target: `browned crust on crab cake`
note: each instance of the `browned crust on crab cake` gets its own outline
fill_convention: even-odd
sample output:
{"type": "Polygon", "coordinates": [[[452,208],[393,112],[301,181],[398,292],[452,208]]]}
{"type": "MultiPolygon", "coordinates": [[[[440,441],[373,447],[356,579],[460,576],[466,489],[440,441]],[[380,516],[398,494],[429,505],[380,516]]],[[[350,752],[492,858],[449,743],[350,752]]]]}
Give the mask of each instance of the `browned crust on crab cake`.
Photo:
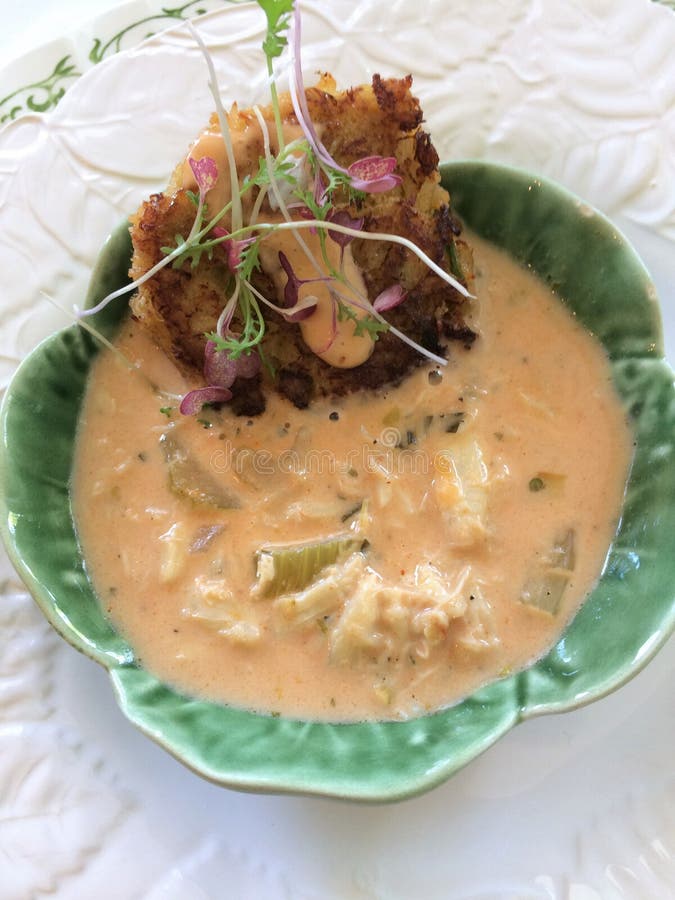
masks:
{"type": "MultiPolygon", "coordinates": [[[[448,194],[440,185],[437,154],[428,134],[421,129],[423,115],[418,101],[410,91],[412,78],[384,79],[375,74],[372,83],[337,93],[333,79],[326,74],[306,93],[311,116],[329,153],[344,167],[366,156],[395,156],[402,185],[385,193],[366,195],[350,205],[348,196],[337,197],[336,205],[363,219],[365,230],[396,234],[410,239],[447,272],[451,270],[448,248],[453,244],[467,283],[471,281],[472,262],[469,247],[459,239],[460,226],[451,214],[448,194]]],[[[131,304],[134,316],[149,328],[161,348],[173,357],[182,372],[192,377],[201,372],[205,334],[213,330],[227,294],[228,275],[223,254],[214,254],[212,259],[203,258],[193,270],[188,262],[177,270],[167,266],[140,287],[131,304]]],[[[449,340],[469,347],[475,335],[464,323],[464,298],[408,250],[390,242],[355,240],[351,246],[371,298],[397,282],[409,293],[406,301],[386,314],[389,323],[432,352],[445,356],[449,340]]],[[[301,409],[318,396],[336,396],[398,382],[425,358],[390,332],[380,335],[370,359],[354,369],[336,369],[323,362],[305,346],[298,327],[267,311],[264,350],[276,373],[271,384],[301,409]]],[[[131,220],[134,252],[130,276],[137,278],[163,257],[161,247],[174,245],[176,234],[188,235],[194,215],[194,206],[184,191],[170,186],[166,193],[151,196],[131,220]]],[[[238,399],[234,409],[250,416],[265,407],[258,378],[234,386],[252,396],[238,399]]],[[[275,302],[275,291],[263,272],[258,274],[256,286],[275,302]]],[[[250,112],[234,110],[230,115],[230,127],[250,122],[250,112]]],[[[287,95],[281,98],[282,115],[286,121],[296,121],[287,95]]]]}
{"type": "MultiPolygon", "coordinates": [[[[204,333],[212,331],[222,307],[228,280],[228,274],[225,264],[217,260],[192,270],[188,264],[177,268],[167,266],[141,286],[131,302],[133,314],[150,330],[160,347],[175,360],[180,369],[188,374],[201,369],[204,351],[204,333]]],[[[176,233],[186,234],[195,213],[195,207],[184,191],[173,194],[153,194],[132,219],[133,262],[130,274],[132,278],[138,278],[163,258],[162,247],[174,245],[176,233]]]]}

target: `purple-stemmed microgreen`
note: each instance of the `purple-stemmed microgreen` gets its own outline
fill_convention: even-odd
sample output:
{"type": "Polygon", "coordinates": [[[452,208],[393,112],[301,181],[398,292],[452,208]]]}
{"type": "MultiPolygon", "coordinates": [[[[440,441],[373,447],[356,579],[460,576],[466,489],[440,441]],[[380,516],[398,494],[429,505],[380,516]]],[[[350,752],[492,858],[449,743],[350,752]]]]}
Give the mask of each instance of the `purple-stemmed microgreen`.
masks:
{"type": "Polygon", "coordinates": [[[223,238],[223,246],[226,251],[228,267],[231,273],[236,275],[242,263],[246,249],[256,242],[256,237],[252,235],[246,238],[239,240],[232,237],[228,231],[220,226],[216,226],[212,233],[218,238],[223,238]]]}
{"type": "Polygon", "coordinates": [[[341,307],[343,319],[350,319],[354,321],[356,329],[356,317],[355,309],[370,313],[369,317],[359,320],[361,333],[367,330],[375,341],[379,332],[389,332],[422,356],[442,367],[448,366],[447,359],[434,353],[411,339],[403,332],[398,329],[385,319],[379,311],[369,305],[365,306],[336,292],[335,297],[337,301],[336,306],[339,311],[341,307]]]}
{"type": "Polygon", "coordinates": [[[207,341],[204,351],[204,360],[203,371],[205,379],[209,385],[230,388],[237,377],[238,360],[233,360],[225,350],[218,350],[215,341],[207,341]]]}
{"type": "Polygon", "coordinates": [[[313,315],[318,305],[318,301],[316,296],[311,295],[297,303],[293,309],[283,311],[282,315],[285,320],[290,323],[298,323],[305,320],[313,315]]]}
{"type": "MultiPolygon", "coordinates": [[[[203,246],[195,237],[199,234],[203,226],[204,217],[207,213],[206,198],[207,193],[216,185],[218,178],[218,169],[215,160],[207,156],[197,159],[189,155],[188,162],[198,187],[198,195],[191,191],[187,192],[188,196],[196,203],[197,209],[191,229],[186,240],[180,235],[175,235],[175,246],[184,250],[173,262],[173,268],[180,268],[188,259],[193,269],[199,265],[203,252],[207,252],[208,258],[212,257],[212,248],[203,246]]],[[[162,252],[166,255],[172,254],[174,247],[161,247],[162,252]]]]}
{"type": "Polygon", "coordinates": [[[373,309],[381,313],[394,308],[402,303],[406,298],[407,294],[399,284],[394,284],[380,293],[373,302],[373,309]]]}
{"type": "Polygon", "coordinates": [[[293,13],[292,36],[292,54],[289,84],[289,92],[296,117],[318,161],[322,162],[328,169],[341,172],[346,175],[347,171],[334,160],[321,141],[314,127],[307,102],[301,63],[301,20],[299,6],[296,1],[293,13]]]}
{"type": "Polygon", "coordinates": [[[236,361],[237,369],[237,377],[246,378],[252,378],[257,375],[261,368],[261,358],[258,351],[253,350],[238,357],[236,361]]]}
{"type": "MultiPolygon", "coordinates": [[[[360,232],[363,226],[363,219],[355,219],[345,210],[337,210],[332,209],[327,215],[326,219],[334,224],[340,224],[360,232]]],[[[344,256],[346,247],[354,240],[353,236],[339,232],[329,231],[328,235],[332,241],[338,245],[340,249],[340,267],[342,270],[344,263],[344,256]]]]}
{"type": "MultiPolygon", "coordinates": [[[[347,227],[353,232],[361,232],[363,225],[363,219],[355,219],[345,210],[339,210],[331,209],[326,217],[329,222],[347,227]]],[[[354,235],[342,232],[329,231],[329,237],[343,249],[354,240],[354,235]]]]}
{"type": "Polygon", "coordinates": [[[220,314],[216,326],[216,333],[222,337],[226,335],[230,330],[231,323],[237,308],[239,293],[241,289],[242,281],[236,278],[234,290],[220,314]]]}
{"type": "Polygon", "coordinates": [[[246,282],[246,287],[261,303],[278,314],[287,321],[292,323],[301,321],[309,317],[314,311],[318,303],[316,296],[310,295],[297,302],[294,306],[289,308],[281,307],[273,303],[267,298],[250,283],[246,282]]]}
{"type": "Polygon", "coordinates": [[[287,276],[287,282],[284,289],[284,300],[288,309],[290,309],[297,306],[299,297],[299,288],[304,284],[308,284],[321,282],[328,283],[332,280],[330,276],[325,275],[310,279],[300,279],[296,276],[291,264],[286,255],[283,251],[279,251],[278,256],[280,264],[287,276]]]}
{"type": "Polygon", "coordinates": [[[260,357],[257,351],[253,350],[234,359],[231,354],[224,350],[219,350],[215,341],[207,341],[204,353],[204,365],[203,370],[205,379],[209,385],[230,388],[237,378],[253,378],[260,370],[260,357]]]}
{"type": "Polygon", "coordinates": [[[182,415],[193,416],[199,413],[206,404],[222,403],[231,399],[233,395],[231,389],[215,386],[209,386],[192,390],[185,394],[180,404],[179,409],[182,415]]]}
{"type": "Polygon", "coordinates": [[[402,184],[402,178],[395,173],[396,159],[392,157],[370,156],[361,159],[351,164],[347,170],[350,177],[350,185],[352,189],[366,193],[380,193],[388,191],[402,184]]]}
{"type": "Polygon", "coordinates": [[[239,286],[238,311],[243,323],[242,331],[238,334],[228,330],[221,334],[217,332],[208,334],[207,338],[214,341],[218,349],[228,351],[233,359],[258,347],[261,342],[265,332],[265,321],[256,297],[249,282],[242,280],[239,286]]]}
{"type": "Polygon", "coordinates": [[[218,177],[218,169],[215,160],[209,157],[204,157],[197,159],[190,156],[188,160],[191,169],[195,178],[198,188],[197,212],[190,232],[186,242],[192,241],[195,235],[201,228],[205,211],[205,206],[206,194],[216,185],[218,177]]]}
{"type": "Polygon", "coordinates": [[[347,168],[343,167],[334,159],[320,139],[312,121],[307,100],[301,63],[301,17],[298,3],[296,1],[293,18],[292,63],[290,81],[290,96],[297,119],[321,167],[335,175],[341,176],[341,180],[353,190],[365,193],[378,193],[390,190],[402,183],[401,177],[395,174],[396,159],[392,157],[370,156],[356,161],[347,168]]]}

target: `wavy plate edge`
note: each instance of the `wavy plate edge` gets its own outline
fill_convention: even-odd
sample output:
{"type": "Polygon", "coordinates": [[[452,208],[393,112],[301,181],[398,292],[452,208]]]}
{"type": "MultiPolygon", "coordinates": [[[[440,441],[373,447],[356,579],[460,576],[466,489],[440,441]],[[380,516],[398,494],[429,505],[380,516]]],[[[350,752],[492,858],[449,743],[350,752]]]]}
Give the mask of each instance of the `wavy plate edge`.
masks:
{"type": "MultiPolygon", "coordinates": [[[[98,650],[69,622],[54,613],[52,594],[25,563],[14,545],[14,535],[8,525],[9,510],[2,497],[0,529],[13,561],[51,623],[70,643],[108,669],[117,700],[125,714],[138,728],[199,774],[214,782],[241,790],[292,793],[307,793],[365,801],[391,801],[404,799],[430,789],[445,780],[490,746],[519,721],[533,716],[577,707],[605,695],[627,681],[643,667],[665,641],[675,621],[668,622],[660,631],[660,638],[640,660],[627,665],[619,681],[599,686],[595,691],[573,701],[531,705],[523,701],[522,673],[488,686],[457,707],[409,722],[378,723],[369,729],[385,737],[394,733],[401,739],[407,732],[414,745],[420,744],[419,724],[462,716],[461,707],[471,700],[485,710],[490,692],[506,692],[498,699],[501,705],[509,694],[509,709],[465,749],[451,758],[437,759],[422,772],[408,778],[404,787],[392,790],[392,785],[369,787],[352,783],[339,787],[319,771],[311,780],[306,769],[289,778],[287,772],[284,777],[267,775],[253,777],[230,771],[226,773],[201,753],[176,749],[175,738],[168,736],[161,722],[150,723],[146,712],[138,704],[136,679],[144,680],[145,674],[132,666],[133,656],[130,650],[118,654],[98,650]]],[[[344,736],[354,727],[361,728],[365,726],[331,725],[256,717],[265,721],[265,730],[273,729],[264,739],[278,742],[279,730],[291,723],[307,742],[311,732],[341,731],[344,736]]],[[[11,389],[3,401],[0,417],[2,423],[4,453],[0,463],[0,482],[6,483],[7,423],[12,395],[11,389]]],[[[154,683],[143,686],[141,691],[156,691],[159,684],[150,677],[154,683]]],[[[52,337],[41,344],[36,353],[41,353],[56,338],[52,337]]],[[[447,169],[461,170],[468,163],[452,163],[447,169]]],[[[509,170],[528,180],[535,177],[518,170],[509,170]]],[[[30,358],[21,365],[19,374],[31,365],[30,358]]],[[[638,257],[633,254],[643,274],[648,275],[638,257]]],[[[378,773],[382,775],[382,754],[378,758],[378,773]]],[[[569,197],[570,193],[556,185],[550,185],[569,197]]],[[[401,741],[396,740],[396,751],[400,752],[401,741]]],[[[223,725],[228,726],[227,716],[233,711],[228,710],[223,725]]],[[[394,764],[393,771],[401,768],[394,764]]]]}

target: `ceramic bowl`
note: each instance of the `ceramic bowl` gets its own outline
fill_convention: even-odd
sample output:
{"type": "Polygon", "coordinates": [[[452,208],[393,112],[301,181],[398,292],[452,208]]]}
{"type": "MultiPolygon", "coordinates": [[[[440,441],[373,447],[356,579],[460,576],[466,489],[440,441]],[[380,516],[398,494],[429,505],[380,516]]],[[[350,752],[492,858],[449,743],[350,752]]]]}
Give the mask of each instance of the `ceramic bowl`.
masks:
{"type": "MultiPolygon", "coordinates": [[[[672,372],[663,359],[661,327],[654,289],[639,258],[608,220],[556,185],[516,170],[477,162],[444,165],[443,177],[456,211],[474,231],[503,248],[538,274],[606,348],[617,388],[634,426],[635,454],[620,525],[599,584],[554,648],[530,669],[490,684],[450,709],[408,721],[367,724],[329,724],[259,715],[179,695],[136,664],[133,649],[117,634],[101,612],[84,567],[72,519],[69,486],[78,416],[88,373],[99,346],[88,333],[73,326],[44,341],[22,364],[7,392],[1,409],[0,525],[11,559],[49,621],[68,642],[107,668],[119,703],[127,718],[194,771],[222,785],[247,790],[305,793],[363,800],[392,801],[420,793],[447,779],[520,721],[534,715],[568,710],[603,696],[636,674],[666,640],[675,624],[673,537],[675,530],[675,395],[672,372]]],[[[130,249],[127,228],[121,227],[105,244],[92,280],[88,302],[92,303],[126,280],[130,249]]],[[[126,306],[124,300],[98,316],[97,327],[111,335],[126,306]]]]}

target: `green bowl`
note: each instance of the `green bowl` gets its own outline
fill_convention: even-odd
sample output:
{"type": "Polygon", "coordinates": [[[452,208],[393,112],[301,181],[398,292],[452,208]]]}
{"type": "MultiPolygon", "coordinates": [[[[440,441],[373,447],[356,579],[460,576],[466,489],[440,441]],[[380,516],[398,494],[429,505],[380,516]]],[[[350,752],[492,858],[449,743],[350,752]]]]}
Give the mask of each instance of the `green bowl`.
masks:
{"type": "MultiPolygon", "coordinates": [[[[469,762],[522,719],[545,712],[561,712],[596,699],[623,684],[653,656],[673,630],[675,569],[671,538],[675,531],[675,395],[672,372],[663,359],[661,328],[654,288],[638,257],[610,222],[556,185],[512,169],[476,162],[445,165],[442,173],[457,212],[473,230],[503,248],[542,277],[607,349],[616,385],[635,426],[636,450],[620,526],[599,584],[556,646],[531,669],[490,684],[453,708],[409,721],[367,724],[327,724],[261,715],[181,696],[135,664],[134,652],[103,616],[87,578],[73,524],[69,490],[75,432],[87,376],[99,346],[87,333],[74,326],[47,339],[22,364],[5,396],[1,412],[2,444],[0,451],[0,525],[11,559],[47,618],[68,642],[107,668],[121,708],[134,724],[200,775],[231,788],[324,795],[363,800],[398,800],[432,788],[469,762]]],[[[122,226],[106,243],[93,276],[88,302],[92,303],[125,281],[130,249],[128,233],[122,226]]],[[[126,307],[124,300],[97,317],[98,328],[111,335],[126,307]]]]}

